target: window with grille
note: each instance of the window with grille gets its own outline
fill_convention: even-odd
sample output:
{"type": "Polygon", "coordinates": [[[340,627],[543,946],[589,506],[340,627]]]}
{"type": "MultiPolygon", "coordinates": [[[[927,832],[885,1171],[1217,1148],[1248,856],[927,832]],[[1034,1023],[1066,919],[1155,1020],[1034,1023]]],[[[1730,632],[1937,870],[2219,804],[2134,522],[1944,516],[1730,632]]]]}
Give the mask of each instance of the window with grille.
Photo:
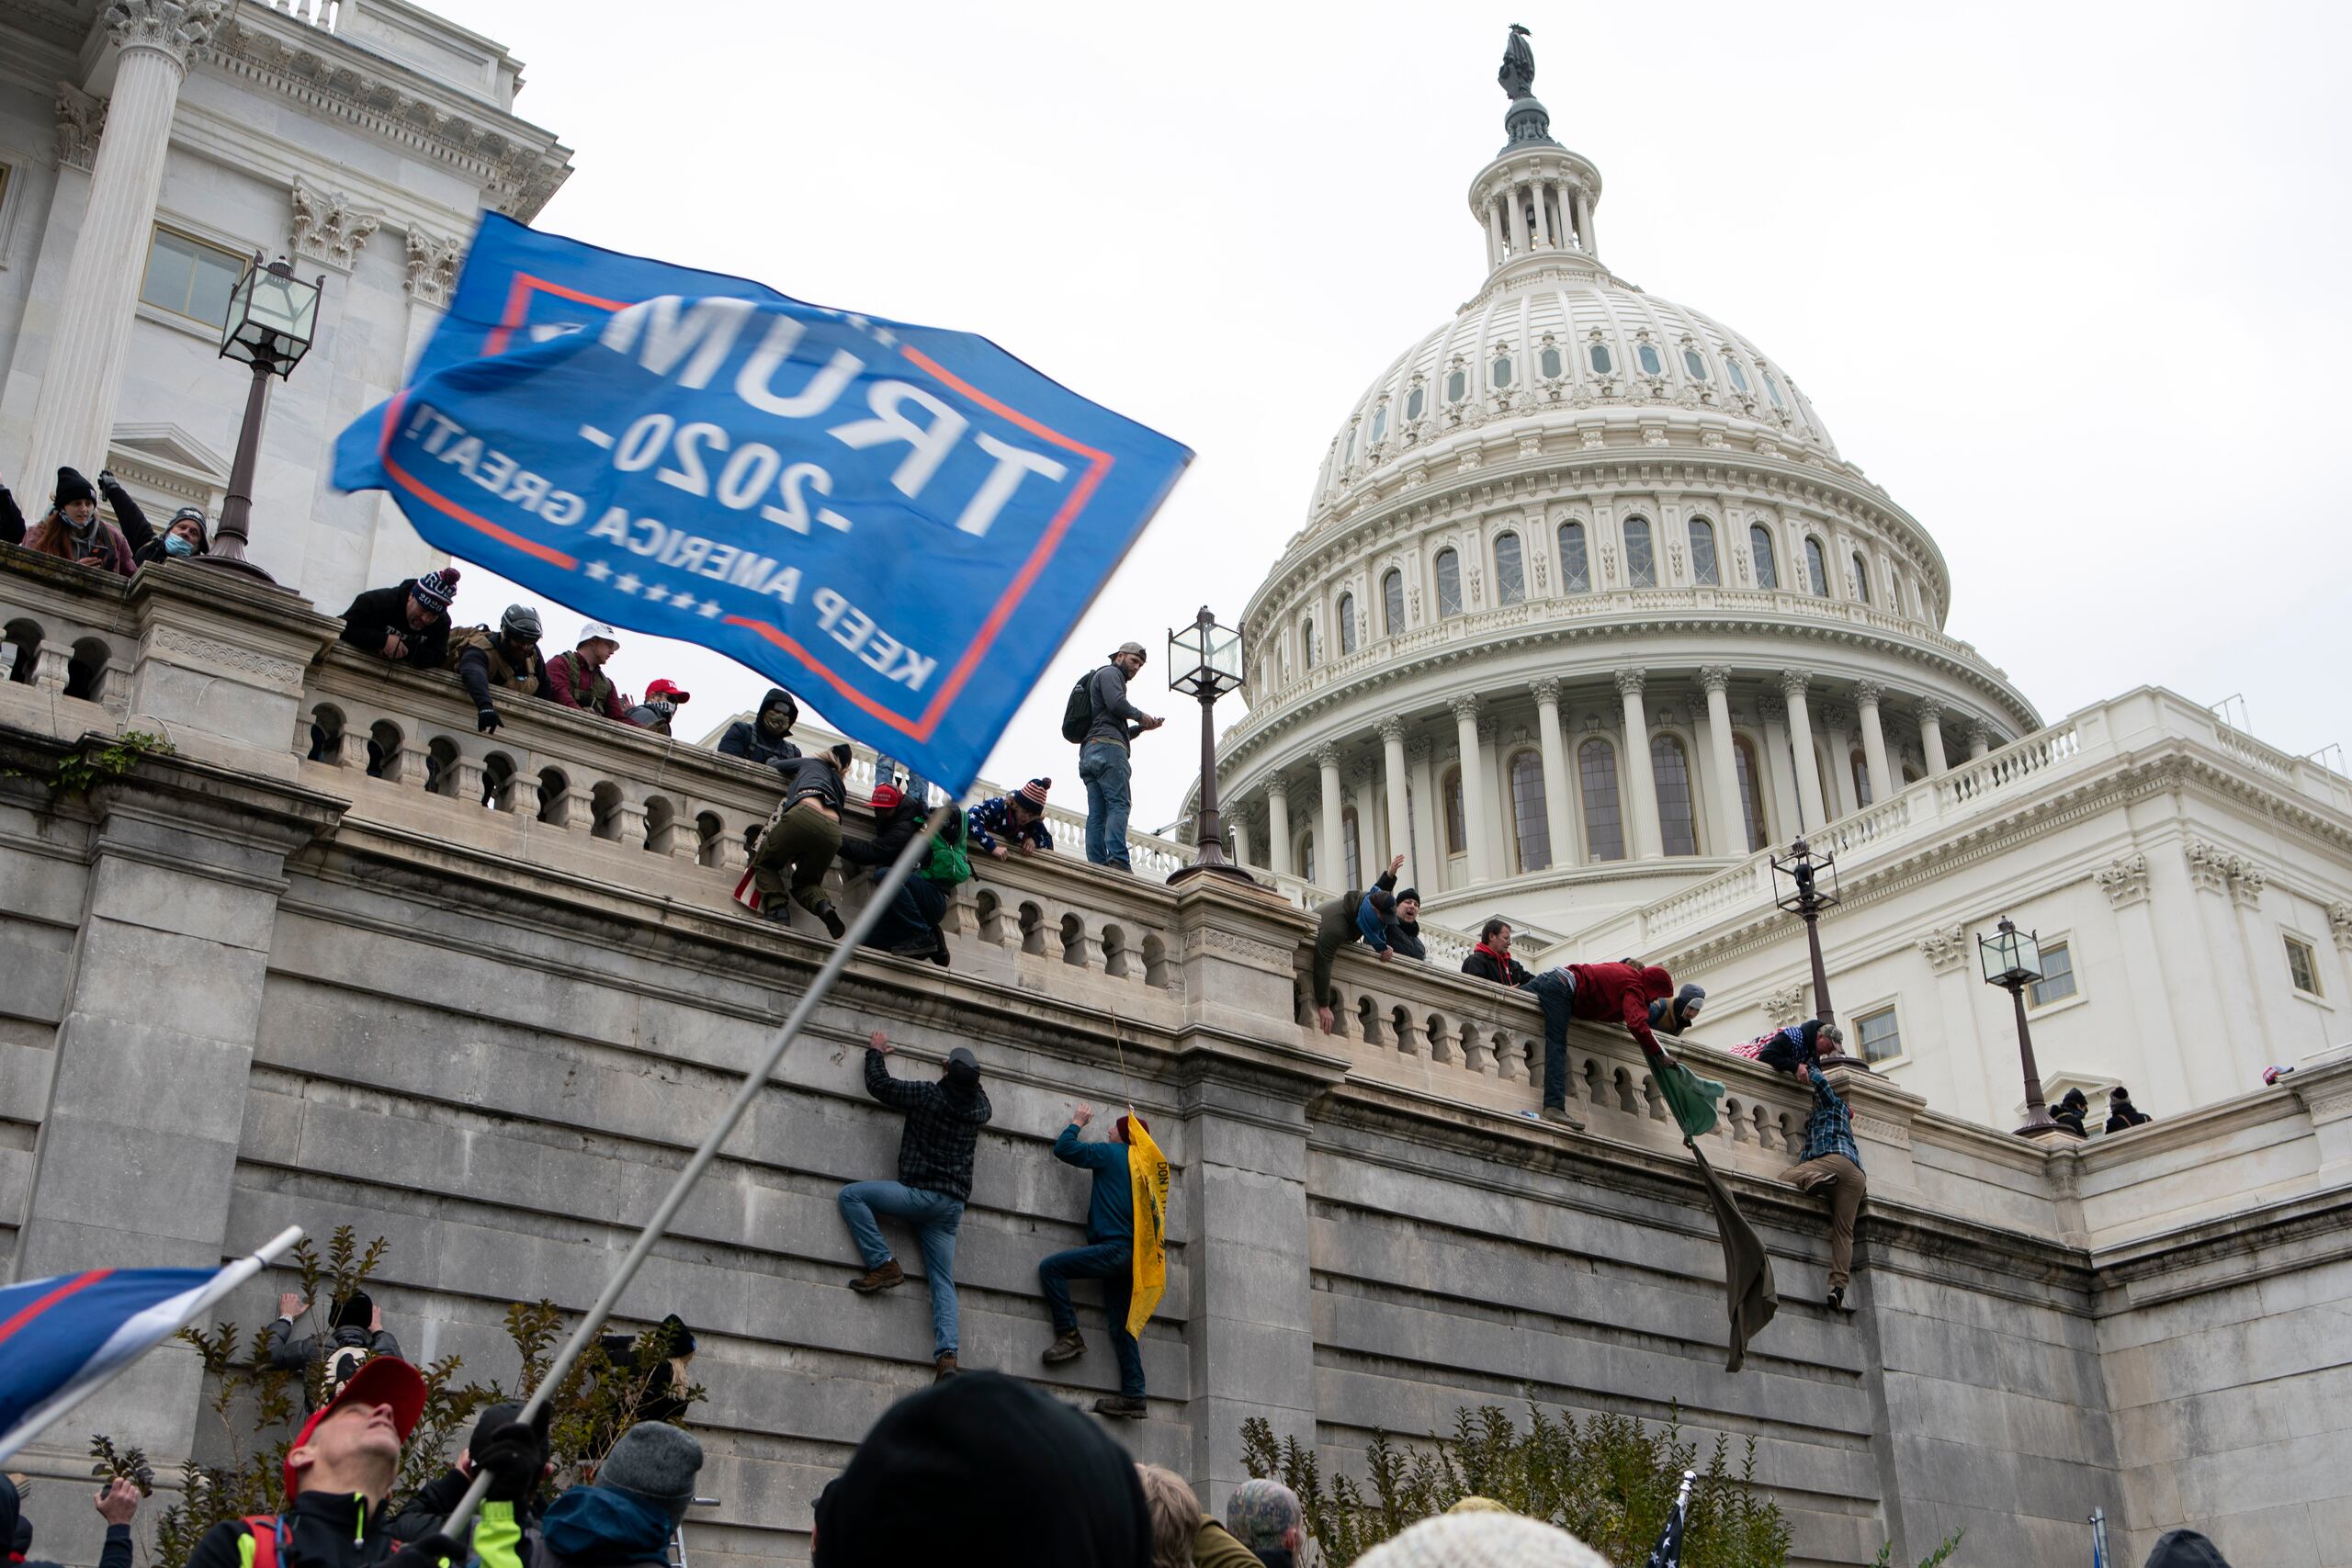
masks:
{"type": "Polygon", "coordinates": [[[1450,856],[1466,853],[1466,826],[1461,776],[1457,769],[1449,769],[1442,783],[1442,794],[1445,824],[1446,851],[1450,856]]]}
{"type": "Polygon", "coordinates": [[[1689,522],[1688,530],[1693,581],[1698,585],[1718,585],[1719,579],[1714,530],[1711,522],[1703,518],[1693,518],[1689,522]]]}
{"type": "Polygon", "coordinates": [[[1776,590],[1778,585],[1775,554],[1770,531],[1760,524],[1750,527],[1750,540],[1757,586],[1762,590],[1776,590]]]}
{"type": "Polygon", "coordinates": [[[1530,873],[1547,869],[1552,863],[1547,814],[1547,804],[1540,757],[1532,750],[1521,750],[1513,757],[1510,769],[1516,846],[1520,870],[1530,873]]]}
{"type": "Polygon", "coordinates": [[[1391,637],[1398,635],[1405,629],[1405,601],[1401,572],[1393,569],[1384,575],[1382,585],[1384,635],[1391,637]]]}
{"type": "Polygon", "coordinates": [[[1660,821],[1662,846],[1667,855],[1695,855],[1697,852],[1691,784],[1687,755],[1679,739],[1670,735],[1659,735],[1651,741],[1653,773],[1660,821]]]}
{"type": "Polygon", "coordinates": [[[2283,939],[2291,983],[2296,990],[2313,997],[2322,995],[2315,952],[2311,943],[2289,935],[2283,939]]]}
{"type": "Polygon", "coordinates": [[[2040,1007],[2077,995],[2077,988],[2068,942],[2046,943],[2041,949],[2041,978],[2030,984],[2028,989],[2028,999],[2031,1006],[2040,1007]]]}
{"type": "Polygon", "coordinates": [[[230,299],[246,267],[245,258],[159,225],[153,231],[140,297],[141,301],[218,328],[225,324],[230,299]]]}
{"type": "Polygon", "coordinates": [[[1753,746],[1746,738],[1734,738],[1735,764],[1747,840],[1747,849],[1752,852],[1765,847],[1767,835],[1761,806],[1757,761],[1753,746]]]}
{"type": "Polygon", "coordinates": [[[1873,1065],[1903,1055],[1895,1010],[1890,1007],[1860,1016],[1855,1021],[1855,1032],[1863,1060],[1873,1065]]]}
{"type": "Polygon", "coordinates": [[[1612,861],[1625,858],[1614,746],[1598,738],[1585,741],[1578,753],[1584,821],[1590,858],[1597,861],[1612,861]]]}
{"type": "Polygon", "coordinates": [[[1438,609],[1441,618],[1457,615],[1463,613],[1464,605],[1459,555],[1451,547],[1439,552],[1435,561],[1438,609]]]}
{"type": "Polygon", "coordinates": [[[1558,532],[1563,591],[1573,595],[1590,592],[1591,582],[1585,530],[1581,523],[1572,521],[1562,525],[1558,532]]]}
{"type": "Polygon", "coordinates": [[[1624,521],[1623,529],[1628,581],[1631,588],[1655,588],[1657,581],[1656,560],[1649,524],[1645,518],[1633,517],[1624,521]]]}
{"type": "Polygon", "coordinates": [[[1343,593],[1339,601],[1338,622],[1340,650],[1343,656],[1354,654],[1357,648],[1355,608],[1351,593],[1343,593]]]}
{"type": "Polygon", "coordinates": [[[1498,604],[1508,605],[1521,602],[1525,596],[1525,579],[1522,547],[1517,534],[1505,533],[1497,538],[1494,545],[1498,604]]]}

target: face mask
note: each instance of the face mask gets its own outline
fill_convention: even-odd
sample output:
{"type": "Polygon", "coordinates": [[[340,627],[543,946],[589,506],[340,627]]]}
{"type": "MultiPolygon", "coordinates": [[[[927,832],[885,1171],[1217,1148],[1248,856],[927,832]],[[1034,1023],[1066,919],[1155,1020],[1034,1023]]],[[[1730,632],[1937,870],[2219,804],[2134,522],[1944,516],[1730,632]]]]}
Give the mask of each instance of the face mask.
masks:
{"type": "Polygon", "coordinates": [[[674,714],[675,705],[667,699],[651,702],[646,705],[651,711],[663,719],[668,719],[674,714]]]}
{"type": "Polygon", "coordinates": [[[164,547],[168,555],[177,558],[188,557],[194,555],[194,546],[189,540],[176,534],[165,536],[164,547]]]}
{"type": "Polygon", "coordinates": [[[761,717],[761,726],[763,732],[772,736],[779,736],[786,732],[786,720],[781,709],[772,709],[761,717]]]}

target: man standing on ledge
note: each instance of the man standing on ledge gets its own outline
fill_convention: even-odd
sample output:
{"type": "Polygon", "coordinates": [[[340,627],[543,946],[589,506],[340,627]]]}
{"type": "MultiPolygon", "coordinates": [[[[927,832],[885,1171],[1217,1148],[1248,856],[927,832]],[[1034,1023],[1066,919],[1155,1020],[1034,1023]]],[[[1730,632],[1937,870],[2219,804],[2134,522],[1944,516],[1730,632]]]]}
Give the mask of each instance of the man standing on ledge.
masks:
{"type": "MultiPolygon", "coordinates": [[[[1802,1063],[1802,1071],[1813,1087],[1815,1102],[1806,1124],[1801,1161],[1781,1174],[1781,1178],[1805,1193],[1827,1198],[1831,1215],[1831,1261],[1827,1278],[1827,1304],[1833,1311],[1843,1312],[1849,1276],[1855,1220],[1867,1190],[1849,1108],[1823,1074],[1820,1060],[1809,1057],[1802,1063]]],[[[1833,1065],[1843,1058],[1826,1057],[1833,1065]]]]}
{"type": "Polygon", "coordinates": [[[1127,844],[1131,775],[1130,741],[1141,733],[1160,727],[1164,720],[1140,712],[1127,698],[1127,685],[1142,669],[1147,656],[1141,644],[1132,641],[1122,644],[1089,681],[1088,694],[1091,716],[1081,744],[1080,773],[1089,798],[1085,846],[1090,863],[1131,870],[1127,844]]]}
{"type": "Polygon", "coordinates": [[[1072,1278],[1100,1278],[1102,1281],[1110,1339],[1120,1371],[1121,1393],[1095,1400],[1095,1412],[1109,1416],[1135,1418],[1146,1415],[1146,1386],[1139,1344],[1125,1329],[1132,1292],[1135,1244],[1134,1197],[1130,1172],[1128,1116],[1119,1117],[1114,1140],[1082,1142],[1080,1133],[1091,1122],[1091,1108],[1081,1102],[1074,1107],[1071,1121],[1059,1134],[1053,1152],[1057,1159],[1093,1173],[1084,1247],[1050,1255],[1038,1265],[1039,1281],[1047,1300],[1057,1337],[1042,1356],[1052,1366],[1077,1359],[1086,1350],[1068,1287],[1072,1278]]]}

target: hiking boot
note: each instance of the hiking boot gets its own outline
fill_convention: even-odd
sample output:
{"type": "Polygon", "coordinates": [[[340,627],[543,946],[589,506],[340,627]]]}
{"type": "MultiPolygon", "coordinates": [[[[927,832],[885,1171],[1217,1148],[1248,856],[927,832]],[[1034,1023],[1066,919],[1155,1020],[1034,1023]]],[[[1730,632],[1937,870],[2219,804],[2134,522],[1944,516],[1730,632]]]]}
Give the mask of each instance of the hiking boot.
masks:
{"type": "Polygon", "coordinates": [[[933,949],[929,955],[931,962],[942,967],[950,966],[950,954],[944,931],[935,933],[933,949]]]}
{"type": "Polygon", "coordinates": [[[1140,1418],[1148,1414],[1147,1401],[1140,1396],[1107,1395],[1094,1400],[1092,1408],[1096,1414],[1107,1417],[1126,1419],[1140,1418]]]}
{"type": "Polygon", "coordinates": [[[1841,1314],[1850,1314],[1853,1309],[1847,1304],[1845,1286],[1829,1290],[1826,1299],[1827,1307],[1831,1312],[1841,1314]]]}
{"type": "Polygon", "coordinates": [[[1085,1352],[1085,1343],[1079,1330],[1074,1327],[1061,1333],[1042,1354],[1042,1359],[1047,1364],[1059,1364],[1080,1358],[1085,1352]]]}
{"type": "Polygon", "coordinates": [[[936,1357],[934,1364],[935,1376],[934,1382],[939,1382],[958,1375],[960,1371],[956,1352],[948,1352],[936,1357]]]}
{"type": "Polygon", "coordinates": [[[845,936],[846,927],[833,906],[828,903],[816,911],[820,920],[831,937],[838,942],[845,936]]]}
{"type": "Polygon", "coordinates": [[[888,1260],[882,1265],[850,1281],[850,1289],[861,1294],[871,1294],[902,1284],[906,1279],[900,1265],[893,1258],[888,1260]]]}
{"type": "Polygon", "coordinates": [[[1540,1112],[1543,1121],[1577,1132],[1585,1131],[1586,1123],[1571,1113],[1563,1106],[1552,1106],[1546,1105],[1540,1112]]]}

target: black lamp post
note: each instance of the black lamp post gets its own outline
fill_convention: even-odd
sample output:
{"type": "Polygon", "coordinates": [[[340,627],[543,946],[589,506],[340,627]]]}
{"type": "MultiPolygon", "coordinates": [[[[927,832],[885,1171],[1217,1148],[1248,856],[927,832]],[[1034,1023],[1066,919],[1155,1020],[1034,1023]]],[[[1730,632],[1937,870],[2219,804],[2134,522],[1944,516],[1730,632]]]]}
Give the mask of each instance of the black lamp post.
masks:
{"type": "Polygon", "coordinates": [[[252,491],[272,377],[288,378],[312,344],[324,276],[312,284],[298,280],[285,257],[267,264],[259,250],[232,296],[223,331],[220,356],[243,361],[252,367],[252,379],[226,498],[209,554],[199,558],[271,581],[267,573],[246,559],[252,491]]]}
{"type": "Polygon", "coordinates": [[[1818,1020],[1826,1026],[1835,1022],[1817,928],[1820,911],[1838,906],[1834,853],[1814,854],[1802,836],[1795,839],[1785,855],[1771,860],[1777,906],[1798,915],[1805,923],[1818,1020]],[[1789,883],[1791,891],[1781,892],[1783,878],[1789,883]],[[1827,874],[1826,891],[1822,884],[1823,873],[1827,874]]]}
{"type": "Polygon", "coordinates": [[[2019,932],[2007,915],[2001,918],[1992,937],[1979,936],[1980,957],[1984,981],[2010,992],[2013,1003],[2028,1111],[2027,1122],[2015,1130],[2018,1135],[2030,1137],[2064,1132],[2050,1115],[2032,1046],[2023,997],[2026,987],[2042,977],[2037,933],[2019,932]]]}
{"type": "Polygon", "coordinates": [[[1240,687],[1245,677],[1241,633],[1217,625],[1207,606],[1202,606],[1193,625],[1169,632],[1170,689],[1176,693],[1195,697],[1201,707],[1201,770],[1194,862],[1170,875],[1171,885],[1207,872],[1254,883],[1247,871],[1229,861],[1223,851],[1221,821],[1217,804],[1213,716],[1214,704],[1223,695],[1240,687]]]}

